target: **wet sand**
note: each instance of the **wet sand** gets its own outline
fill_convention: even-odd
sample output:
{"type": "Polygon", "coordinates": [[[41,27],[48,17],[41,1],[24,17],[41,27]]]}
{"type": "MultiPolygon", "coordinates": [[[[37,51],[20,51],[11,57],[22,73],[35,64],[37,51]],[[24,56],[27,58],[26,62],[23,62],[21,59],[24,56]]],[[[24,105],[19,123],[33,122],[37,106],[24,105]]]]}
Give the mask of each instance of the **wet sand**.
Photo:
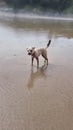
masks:
{"type": "MultiPolygon", "coordinates": [[[[37,71],[36,64],[32,69],[31,67],[28,56],[18,55],[20,56],[14,56],[7,59],[0,59],[0,108],[0,129],[3,130],[17,130],[24,129],[29,130],[27,129],[34,130],[38,129],[41,130],[45,130],[43,129],[50,130],[63,130],[61,129],[68,130],[72,130],[73,128],[73,66],[70,65],[68,66],[64,64],[64,67],[63,65],[59,65],[56,63],[61,62],[63,61],[58,56],[57,62],[52,60],[51,62],[51,56],[48,55],[49,59],[49,63],[48,67],[43,69],[44,68],[40,67],[37,71]]],[[[52,56],[53,58],[53,53],[52,56]]],[[[42,66],[43,62],[41,65],[42,66]]]]}
{"type": "MultiPolygon", "coordinates": [[[[3,43],[4,44],[0,44],[0,93],[0,130],[73,130],[73,38],[68,39],[67,37],[62,37],[52,38],[52,42],[50,47],[47,50],[48,54],[49,64],[48,66],[43,68],[43,59],[44,58],[40,57],[40,66],[38,70],[37,71],[36,62],[35,60],[33,68],[31,66],[31,58],[27,55],[26,48],[29,44],[34,46],[34,42],[38,36],[38,41],[35,44],[37,46],[45,46],[48,39],[48,38],[44,32],[40,34],[38,30],[37,34],[36,32],[32,32],[32,34],[26,31],[24,33],[26,38],[26,33],[28,34],[29,38],[28,40],[28,36],[25,41],[23,41],[25,38],[18,33],[15,33],[12,29],[12,33],[10,33],[10,37],[8,40],[7,34],[4,41],[2,37],[0,40],[4,42],[3,43]],[[11,42],[12,36],[14,39],[11,42]],[[29,41],[31,37],[31,44],[29,41]],[[41,39],[42,43],[40,43],[40,41],[41,39]],[[42,37],[43,37],[43,41],[42,41],[42,37]],[[13,41],[14,43],[13,45],[12,43],[13,41]],[[20,44],[21,41],[21,46],[20,44]],[[27,46],[26,44],[27,41],[27,46]]],[[[5,35],[7,32],[7,29],[6,31],[5,35]]],[[[5,32],[4,30],[3,33],[5,32]]]]}

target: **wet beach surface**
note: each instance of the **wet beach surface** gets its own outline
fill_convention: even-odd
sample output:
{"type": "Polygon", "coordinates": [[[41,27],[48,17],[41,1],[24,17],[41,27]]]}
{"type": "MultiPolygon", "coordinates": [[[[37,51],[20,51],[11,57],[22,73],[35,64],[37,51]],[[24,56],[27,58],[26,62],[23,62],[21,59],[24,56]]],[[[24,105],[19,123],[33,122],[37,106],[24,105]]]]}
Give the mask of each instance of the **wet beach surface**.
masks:
{"type": "Polygon", "coordinates": [[[21,20],[17,18],[9,19],[2,19],[1,17],[0,22],[0,130],[73,130],[73,22],[71,21],[46,20],[36,19],[23,19],[21,20]],[[50,46],[47,50],[49,62],[49,66],[42,67],[44,62],[42,57],[40,57],[40,66],[38,70],[37,69],[36,64],[36,60],[34,61],[34,65],[32,69],[31,64],[31,57],[27,55],[27,53],[26,48],[30,46],[43,47],[41,46],[45,47],[49,39],[53,39],[50,46]]]}

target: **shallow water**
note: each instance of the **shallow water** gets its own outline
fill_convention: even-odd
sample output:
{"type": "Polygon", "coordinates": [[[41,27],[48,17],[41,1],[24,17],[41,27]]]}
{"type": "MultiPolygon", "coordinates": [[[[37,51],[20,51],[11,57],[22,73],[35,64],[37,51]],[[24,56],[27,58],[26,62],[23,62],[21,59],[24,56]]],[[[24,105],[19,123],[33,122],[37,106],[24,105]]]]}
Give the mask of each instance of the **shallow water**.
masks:
{"type": "Polygon", "coordinates": [[[65,21],[46,19],[21,19],[14,17],[16,18],[6,18],[8,19],[1,18],[0,21],[0,130],[73,130],[73,22],[71,21],[65,21]],[[34,61],[34,65],[32,69],[31,64],[31,59],[27,54],[26,48],[30,46],[43,47],[41,46],[45,47],[49,39],[52,39],[52,42],[50,46],[47,50],[48,54],[49,63],[48,67],[42,67],[43,65],[43,59],[44,58],[40,57],[40,66],[38,70],[37,69],[36,65],[36,61],[34,61]]]}

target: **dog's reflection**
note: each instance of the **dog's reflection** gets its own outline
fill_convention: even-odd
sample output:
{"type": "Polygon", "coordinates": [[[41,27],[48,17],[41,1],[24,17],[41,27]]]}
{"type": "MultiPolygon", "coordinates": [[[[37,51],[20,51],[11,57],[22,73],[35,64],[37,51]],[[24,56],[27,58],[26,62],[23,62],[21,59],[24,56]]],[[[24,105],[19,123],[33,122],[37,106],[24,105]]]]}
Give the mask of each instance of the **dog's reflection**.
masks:
{"type": "Polygon", "coordinates": [[[36,80],[41,79],[41,78],[46,79],[46,76],[45,71],[47,68],[46,66],[44,69],[43,65],[41,68],[37,69],[37,71],[34,71],[33,67],[32,67],[29,79],[28,78],[28,82],[27,85],[29,89],[33,87],[36,80]]]}

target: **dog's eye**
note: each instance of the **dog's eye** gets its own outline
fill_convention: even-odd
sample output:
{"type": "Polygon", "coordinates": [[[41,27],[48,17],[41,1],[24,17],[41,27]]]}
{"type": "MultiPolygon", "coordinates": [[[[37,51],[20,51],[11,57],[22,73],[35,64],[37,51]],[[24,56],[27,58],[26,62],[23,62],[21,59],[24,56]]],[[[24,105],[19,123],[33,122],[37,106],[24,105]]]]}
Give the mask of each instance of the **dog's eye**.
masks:
{"type": "Polygon", "coordinates": [[[29,51],[32,52],[32,50],[29,51]]]}

